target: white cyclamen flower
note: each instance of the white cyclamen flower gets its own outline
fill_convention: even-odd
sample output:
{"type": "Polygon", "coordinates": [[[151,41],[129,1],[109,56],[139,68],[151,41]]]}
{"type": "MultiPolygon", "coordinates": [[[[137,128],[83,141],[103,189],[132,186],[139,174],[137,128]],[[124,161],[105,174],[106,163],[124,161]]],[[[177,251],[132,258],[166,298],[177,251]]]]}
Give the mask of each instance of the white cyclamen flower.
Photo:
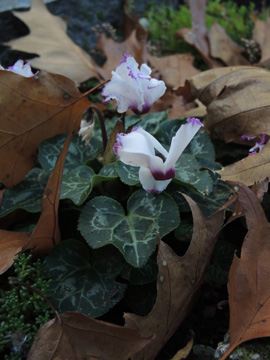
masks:
{"type": "Polygon", "coordinates": [[[0,70],[4,70],[13,72],[14,73],[18,74],[25,77],[31,77],[35,75],[32,71],[29,63],[24,64],[23,60],[19,60],[12,66],[8,67],[8,69],[3,68],[0,64],[0,70]]]}
{"type": "Polygon", "coordinates": [[[90,141],[92,137],[94,128],[94,121],[90,123],[85,120],[81,120],[80,129],[78,133],[82,138],[82,141],[84,141],[86,146],[89,146],[90,141]]]}
{"type": "Polygon", "coordinates": [[[143,114],[148,112],[152,104],[165,93],[166,87],[164,82],[150,77],[151,71],[150,67],[145,64],[141,65],[140,69],[138,68],[138,64],[132,56],[124,54],[125,59],[120,61],[120,64],[117,66],[116,71],[112,71],[112,78],[110,82],[106,84],[102,91],[102,95],[106,97],[105,102],[115,99],[118,105],[117,112],[123,113],[130,109],[136,114],[143,114]]]}
{"type": "Polygon", "coordinates": [[[140,127],[134,128],[130,134],[117,134],[116,142],[114,146],[114,151],[121,161],[126,164],[140,167],[139,172],[139,179],[144,189],[149,192],[158,193],[163,192],[175,175],[175,164],[182,153],[201,127],[203,125],[198,118],[188,118],[186,124],[181,125],[181,126],[172,139],[169,152],[149,133],[140,127]]]}

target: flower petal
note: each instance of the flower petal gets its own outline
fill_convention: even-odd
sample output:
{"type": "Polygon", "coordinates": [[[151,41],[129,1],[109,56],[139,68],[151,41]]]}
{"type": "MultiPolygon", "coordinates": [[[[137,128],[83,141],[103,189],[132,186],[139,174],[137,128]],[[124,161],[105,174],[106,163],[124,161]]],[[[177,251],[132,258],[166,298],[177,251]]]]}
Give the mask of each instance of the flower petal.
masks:
{"type": "Polygon", "coordinates": [[[148,168],[142,167],[141,167],[139,171],[139,179],[145,191],[155,193],[160,193],[164,190],[165,190],[168,185],[171,181],[172,179],[161,181],[155,180],[151,172],[148,168]]]}
{"type": "Polygon", "coordinates": [[[181,126],[174,137],[172,139],[170,148],[168,156],[165,162],[165,167],[166,171],[169,171],[169,169],[174,168],[176,162],[182,153],[198,131],[203,125],[197,118],[198,122],[194,121],[189,122],[189,118],[186,124],[181,125],[181,126]]]}

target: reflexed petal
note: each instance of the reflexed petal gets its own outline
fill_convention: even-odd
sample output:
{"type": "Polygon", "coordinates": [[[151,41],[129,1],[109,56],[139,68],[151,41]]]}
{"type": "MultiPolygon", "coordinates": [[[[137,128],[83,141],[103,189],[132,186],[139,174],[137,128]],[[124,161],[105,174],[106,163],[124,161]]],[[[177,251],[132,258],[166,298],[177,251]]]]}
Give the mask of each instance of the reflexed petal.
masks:
{"type": "Polygon", "coordinates": [[[159,181],[155,180],[151,172],[148,168],[142,167],[141,167],[139,171],[139,179],[145,191],[156,193],[160,193],[164,190],[165,190],[168,185],[171,181],[171,179],[163,181],[159,181]]]}
{"type": "Polygon", "coordinates": [[[25,77],[30,77],[34,76],[33,71],[32,73],[31,67],[29,63],[25,64],[24,64],[23,60],[18,60],[14,65],[9,67],[8,70],[25,77]]]}
{"type": "MultiPolygon", "coordinates": [[[[148,139],[148,140],[151,144],[153,148],[154,148],[159,152],[166,158],[167,158],[168,154],[167,150],[162,146],[156,138],[146,131],[141,128],[142,127],[137,127],[136,130],[136,132],[141,134],[148,139]]],[[[133,130],[134,132],[134,129],[133,130]]]]}
{"type": "Polygon", "coordinates": [[[196,134],[203,124],[195,122],[191,122],[181,125],[181,126],[172,140],[168,156],[165,162],[165,166],[166,170],[168,170],[172,168],[174,168],[176,162],[182,153],[193,138],[196,134]]]}

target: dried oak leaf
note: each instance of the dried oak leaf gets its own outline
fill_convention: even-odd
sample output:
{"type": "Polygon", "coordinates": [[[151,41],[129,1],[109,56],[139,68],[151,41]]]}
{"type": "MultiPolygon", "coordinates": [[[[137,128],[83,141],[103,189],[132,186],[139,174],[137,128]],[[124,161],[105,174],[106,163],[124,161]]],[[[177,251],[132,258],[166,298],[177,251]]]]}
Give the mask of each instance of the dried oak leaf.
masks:
{"type": "Polygon", "coordinates": [[[26,251],[28,249],[33,249],[33,253],[38,256],[42,256],[50,252],[55,245],[61,241],[60,231],[58,221],[58,212],[62,179],[63,171],[66,157],[69,147],[71,141],[72,131],[70,131],[61,150],[56,163],[46,186],[42,200],[41,207],[41,215],[35,227],[27,244],[23,247],[22,251],[26,251]]]}
{"type": "Polygon", "coordinates": [[[269,177],[270,171],[270,143],[269,140],[264,147],[261,152],[245,158],[230,165],[225,166],[220,170],[215,172],[221,175],[222,181],[239,181],[243,183],[248,186],[253,185],[254,183],[262,181],[269,177]]]}
{"type": "Polygon", "coordinates": [[[236,66],[209,70],[198,74],[189,79],[184,87],[177,89],[176,94],[185,96],[189,100],[193,98],[198,98],[207,108],[207,114],[205,118],[205,127],[211,132],[213,136],[224,139],[227,142],[239,139],[242,135],[255,136],[263,133],[270,134],[270,122],[266,120],[270,117],[270,102],[268,94],[270,83],[270,72],[260,68],[249,66],[236,66]]]}
{"type": "Polygon", "coordinates": [[[210,48],[210,52],[212,57],[220,59],[228,66],[239,65],[250,65],[250,62],[241,54],[244,52],[244,48],[235,42],[229,37],[224,28],[222,28],[219,24],[215,23],[211,27],[208,32],[208,37],[210,48]]]}
{"type": "Polygon", "coordinates": [[[12,46],[12,49],[30,53],[36,52],[40,57],[29,60],[32,66],[36,68],[63,75],[68,77],[78,84],[90,78],[94,77],[99,78],[95,68],[95,64],[91,57],[82,49],[71,40],[66,33],[67,25],[65,21],[59,17],[53,15],[48,11],[46,6],[42,0],[32,0],[31,10],[26,12],[14,12],[14,15],[24,22],[30,29],[30,34],[10,41],[4,45],[12,46]]]}
{"type": "Polygon", "coordinates": [[[258,64],[261,66],[265,66],[269,67],[270,63],[270,21],[269,16],[266,22],[262,20],[258,19],[253,19],[254,23],[253,35],[252,36],[253,40],[259,44],[261,52],[261,58],[258,64]]]}
{"type": "Polygon", "coordinates": [[[125,314],[126,327],[137,330],[141,336],[146,337],[153,336],[155,333],[155,338],[141,351],[132,357],[132,360],[150,360],[155,359],[157,355],[189,312],[195,300],[198,291],[202,282],[205,270],[208,264],[215,245],[216,239],[222,225],[224,216],[223,211],[219,211],[209,218],[205,217],[194,201],[187,196],[183,195],[188,202],[191,208],[194,220],[193,235],[189,248],[183,257],[177,256],[169,246],[165,242],[160,241],[157,259],[159,270],[157,285],[157,298],[155,306],[149,314],[144,317],[129,313],[125,314]]]}
{"type": "Polygon", "coordinates": [[[38,333],[31,348],[27,358],[29,360],[46,360],[50,359],[61,360],[59,359],[72,360],[127,360],[134,354],[139,351],[151,341],[151,337],[147,339],[140,337],[136,331],[116,325],[93,319],[83,314],[76,312],[66,312],[60,315],[61,325],[56,318],[44,324],[38,333]]]}
{"type": "Polygon", "coordinates": [[[0,80],[1,106],[2,114],[0,124],[0,154],[1,158],[0,169],[0,178],[6,187],[11,187],[20,182],[28,171],[33,167],[36,156],[37,149],[39,144],[46,139],[61,133],[68,133],[73,126],[76,132],[78,129],[83,112],[92,104],[87,98],[88,93],[80,93],[73,81],[60,75],[52,74],[42,71],[32,78],[26,78],[8,71],[0,71],[0,80]]]}
{"type": "Polygon", "coordinates": [[[5,230],[0,229],[0,255],[1,253],[0,260],[0,275],[2,274],[12,266],[14,259],[21,250],[24,245],[29,241],[30,232],[17,232],[5,230]]]}
{"type": "Polygon", "coordinates": [[[270,249],[269,245],[270,239],[270,225],[267,220],[260,202],[252,191],[243,184],[236,182],[233,187],[237,192],[238,201],[244,209],[248,231],[242,246],[240,259],[236,254],[230,270],[228,286],[230,310],[230,347],[220,360],[225,360],[234,349],[240,344],[251,339],[270,336],[270,321],[269,317],[270,309],[270,290],[269,285],[270,269],[269,265],[270,259],[270,249]]]}
{"type": "Polygon", "coordinates": [[[211,58],[209,45],[207,37],[208,35],[208,31],[206,27],[206,13],[205,8],[206,4],[206,0],[189,0],[189,4],[191,15],[192,25],[192,29],[184,28],[180,30],[175,33],[176,38],[182,38],[191,45],[193,45],[199,52],[206,63],[210,68],[222,67],[222,64],[215,60],[211,58]]]}

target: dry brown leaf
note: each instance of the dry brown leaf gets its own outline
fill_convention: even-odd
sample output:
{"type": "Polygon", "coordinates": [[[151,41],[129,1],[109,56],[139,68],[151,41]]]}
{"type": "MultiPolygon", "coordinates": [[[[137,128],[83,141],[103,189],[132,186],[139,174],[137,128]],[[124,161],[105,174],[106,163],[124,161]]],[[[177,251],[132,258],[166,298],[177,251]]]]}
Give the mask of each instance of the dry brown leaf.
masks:
{"type": "Polygon", "coordinates": [[[177,96],[169,89],[167,89],[164,95],[159,99],[155,101],[151,107],[150,112],[153,113],[163,111],[168,111],[169,115],[169,119],[174,119],[183,117],[186,111],[192,109],[196,106],[195,102],[191,102],[187,103],[186,102],[183,97],[177,96]]]}
{"type": "Polygon", "coordinates": [[[261,51],[261,58],[259,62],[259,65],[265,66],[269,66],[270,64],[270,19],[268,18],[266,22],[262,20],[257,19],[253,19],[254,22],[253,39],[255,41],[259,44],[261,51]]]}
{"type": "Polygon", "coordinates": [[[7,270],[13,265],[14,259],[21,250],[22,248],[28,241],[31,233],[29,232],[16,232],[5,230],[0,230],[0,255],[1,253],[0,260],[0,275],[4,273],[7,270]]]}
{"type": "Polygon", "coordinates": [[[23,179],[26,173],[33,167],[37,150],[39,144],[46,139],[61,133],[68,133],[74,125],[73,122],[76,122],[75,131],[78,129],[83,112],[92,104],[88,99],[88,93],[82,94],[71,80],[60,75],[51,74],[41,71],[35,76],[31,78],[26,78],[8,71],[0,71],[1,110],[2,114],[0,128],[0,154],[1,158],[0,169],[0,177],[2,182],[8,187],[12,187],[23,179]]]}
{"type": "Polygon", "coordinates": [[[270,116],[270,102],[268,94],[270,83],[270,72],[260,68],[249,66],[238,66],[225,68],[209,70],[192,77],[184,87],[177,90],[177,94],[187,96],[188,99],[197,97],[203,104],[207,106],[207,114],[205,118],[205,126],[211,132],[213,136],[224,139],[227,143],[229,141],[238,140],[242,135],[255,136],[261,134],[270,134],[270,123],[268,120],[270,116]]]}
{"type": "Polygon", "coordinates": [[[42,256],[50,252],[55,245],[61,241],[60,231],[58,221],[58,212],[63,171],[66,157],[71,140],[72,133],[72,129],[67,137],[59,155],[56,163],[45,188],[41,206],[41,215],[27,244],[23,247],[22,251],[26,251],[28,249],[33,249],[33,253],[38,256],[42,256]]]}
{"type": "Polygon", "coordinates": [[[237,190],[237,197],[245,212],[246,220],[248,231],[243,243],[241,251],[241,257],[235,256],[230,270],[228,286],[229,293],[230,315],[230,347],[220,360],[225,360],[234,349],[240,344],[246,341],[256,338],[270,336],[270,322],[269,318],[270,308],[270,290],[269,285],[270,269],[269,265],[270,259],[270,249],[269,245],[270,239],[270,225],[267,220],[260,202],[252,191],[244,185],[238,182],[234,184],[234,189],[237,190]]]}
{"type": "Polygon", "coordinates": [[[184,85],[185,81],[190,77],[200,72],[199,70],[195,68],[192,64],[194,60],[194,56],[187,54],[177,54],[163,57],[159,58],[148,54],[147,58],[150,63],[153,72],[158,71],[162,74],[162,79],[165,83],[167,87],[174,88],[184,85]]]}
{"type": "Polygon", "coordinates": [[[99,38],[97,44],[97,49],[101,51],[106,55],[107,59],[105,63],[102,67],[95,67],[100,76],[104,79],[110,79],[112,70],[115,70],[118,65],[123,58],[124,53],[128,54],[134,57],[136,61],[140,64],[146,62],[146,41],[144,40],[138,41],[136,35],[136,30],[133,30],[130,36],[124,41],[120,43],[108,38],[103,34],[99,38]]]}
{"type": "Polygon", "coordinates": [[[214,23],[208,32],[208,36],[210,48],[210,53],[213,58],[217,58],[222,60],[225,64],[229,66],[240,65],[250,65],[250,63],[242,54],[245,49],[236,43],[229,37],[224,28],[222,28],[218,23],[214,23]]]}
{"type": "Polygon", "coordinates": [[[177,256],[169,246],[160,240],[160,242],[157,260],[159,268],[157,284],[157,298],[156,303],[153,309],[148,315],[144,317],[129,313],[125,314],[126,326],[138,331],[142,337],[156,336],[154,340],[140,352],[132,357],[132,360],[153,360],[183,320],[188,314],[195,300],[198,291],[202,282],[204,273],[209,261],[214,248],[217,236],[221,228],[223,221],[223,212],[218,212],[209,218],[206,218],[193,200],[184,195],[190,206],[192,211],[194,221],[193,234],[189,248],[183,257],[177,256]]]}
{"type": "Polygon", "coordinates": [[[248,186],[252,185],[256,182],[264,181],[270,174],[270,143],[268,142],[264,147],[261,152],[245,158],[241,160],[230,165],[224,167],[220,170],[216,171],[219,175],[220,174],[223,181],[239,181],[243,183],[248,186]]]}
{"type": "Polygon", "coordinates": [[[224,66],[214,59],[210,58],[210,51],[208,42],[207,37],[208,32],[205,21],[206,19],[206,11],[205,13],[206,0],[189,0],[189,5],[191,14],[192,24],[192,29],[185,28],[177,31],[176,34],[176,38],[182,38],[191,45],[193,45],[200,53],[207,65],[211,68],[219,67],[224,66]]]}
{"type": "Polygon", "coordinates": [[[51,14],[47,9],[42,0],[31,0],[31,10],[26,12],[14,12],[14,15],[24,22],[30,28],[30,34],[26,36],[10,41],[5,45],[11,46],[12,49],[30,53],[36,52],[40,57],[29,60],[30,64],[36,68],[63,75],[68,77],[78,84],[92,77],[98,77],[95,67],[95,63],[89,55],[69,38],[66,32],[67,28],[66,22],[62,19],[51,14]]]}
{"type": "Polygon", "coordinates": [[[83,314],[76,312],[67,312],[60,315],[61,325],[57,319],[51,320],[42,326],[37,335],[31,348],[27,358],[29,360],[61,360],[59,359],[72,360],[127,360],[134,354],[139,351],[151,341],[151,338],[141,338],[136,331],[116,325],[93,319],[83,314]]]}
{"type": "Polygon", "coordinates": [[[193,332],[191,338],[187,344],[184,348],[179,350],[174,356],[171,360],[183,360],[187,358],[191,351],[193,347],[195,334],[193,332]]]}

